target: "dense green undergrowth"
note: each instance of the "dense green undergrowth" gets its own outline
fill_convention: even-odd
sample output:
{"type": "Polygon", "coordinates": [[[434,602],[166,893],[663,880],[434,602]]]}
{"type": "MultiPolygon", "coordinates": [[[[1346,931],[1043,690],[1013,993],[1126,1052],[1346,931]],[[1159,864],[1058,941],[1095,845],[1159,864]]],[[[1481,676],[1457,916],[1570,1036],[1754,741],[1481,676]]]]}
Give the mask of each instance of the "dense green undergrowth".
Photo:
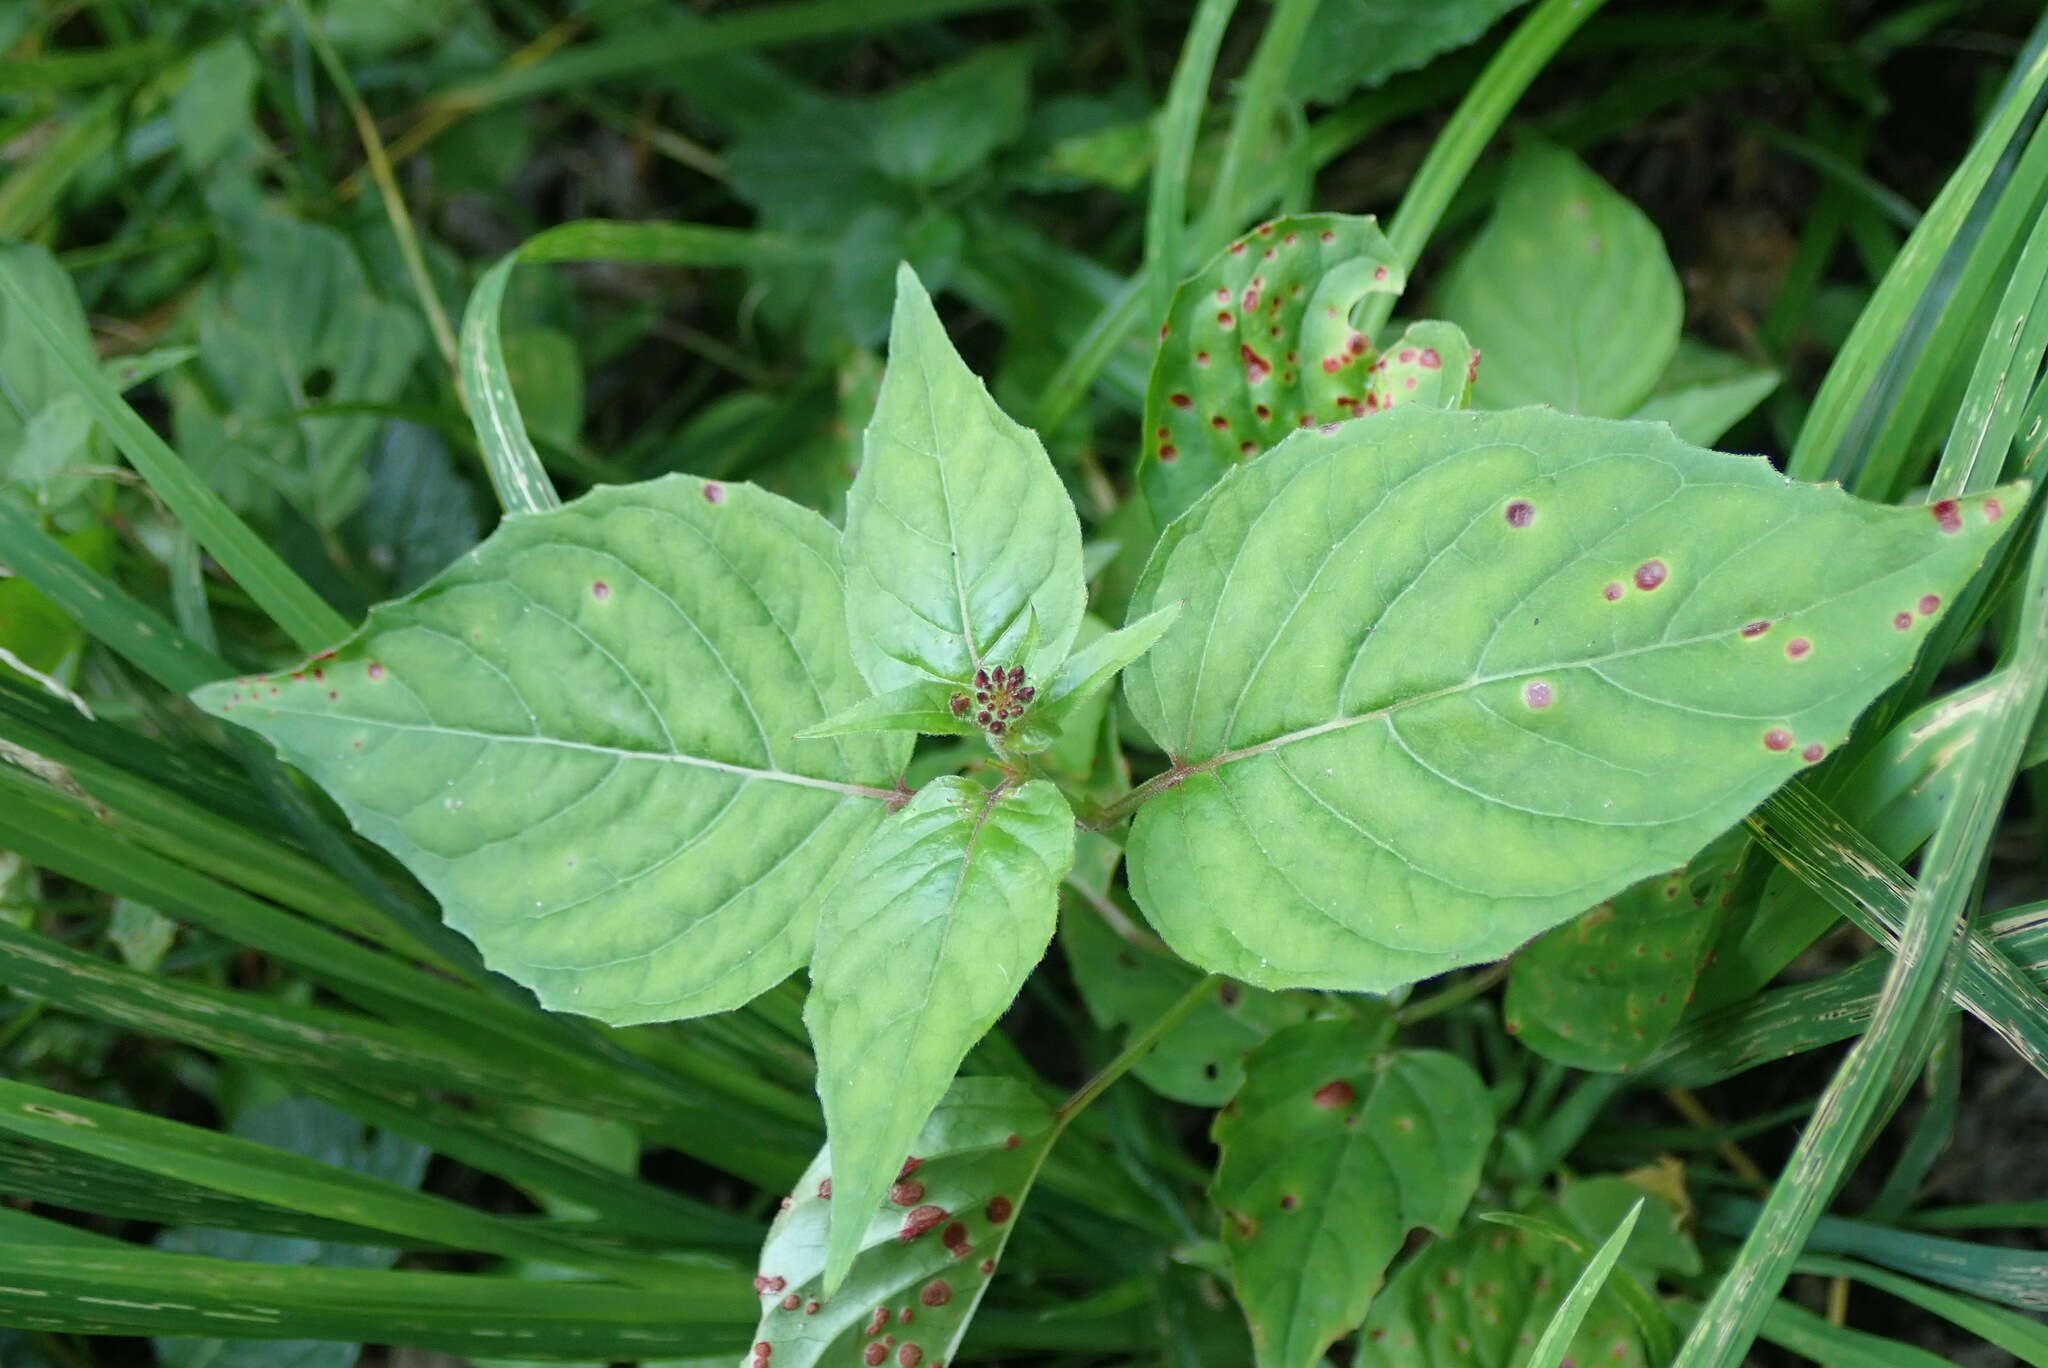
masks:
{"type": "Polygon", "coordinates": [[[794,0],[688,14],[655,4],[0,7],[0,931],[0,1362],[9,1367],[556,1363],[1402,1365],[2048,1362],[2037,1148],[2048,1026],[2035,778],[2048,754],[2048,557],[2036,509],[2048,346],[2048,31],[2015,6],[1198,3],[1184,7],[794,0]]]}

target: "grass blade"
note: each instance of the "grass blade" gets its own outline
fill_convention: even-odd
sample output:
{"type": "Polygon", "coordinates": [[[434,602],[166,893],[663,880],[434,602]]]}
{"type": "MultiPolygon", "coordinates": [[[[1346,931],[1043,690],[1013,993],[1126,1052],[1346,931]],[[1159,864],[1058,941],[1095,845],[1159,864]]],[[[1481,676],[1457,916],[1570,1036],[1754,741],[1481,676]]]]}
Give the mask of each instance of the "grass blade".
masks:
{"type": "Polygon", "coordinates": [[[1549,1322],[1527,1360],[1528,1368],[1557,1368],[1623,1252],[1639,1218],[1646,1198],[1638,1198],[1614,1231],[1597,1250],[1549,1322]]]}

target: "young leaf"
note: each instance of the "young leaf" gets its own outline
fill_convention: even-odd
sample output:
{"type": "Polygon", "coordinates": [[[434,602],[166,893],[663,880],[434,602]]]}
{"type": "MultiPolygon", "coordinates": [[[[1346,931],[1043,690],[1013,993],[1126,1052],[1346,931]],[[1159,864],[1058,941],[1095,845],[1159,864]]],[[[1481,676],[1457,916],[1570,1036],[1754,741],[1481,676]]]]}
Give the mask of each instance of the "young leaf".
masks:
{"type": "Polygon", "coordinates": [[[1638,884],[1522,948],[1513,961],[1503,1006],[1505,1028],[1536,1053],[1576,1068],[1609,1071],[1628,1069],[1652,1053],[1676,1025],[1692,998],[1692,988],[1722,922],[1739,855],[1747,843],[1739,828],[1703,851],[1688,867],[1638,884]]]}
{"type": "Polygon", "coordinates": [[[1435,56],[1467,45],[1523,0],[1435,0],[1428,4],[1385,5],[1371,0],[1330,0],[1318,6],[1287,83],[1289,94],[1335,105],[1356,89],[1378,86],[1392,75],[1424,66],[1435,56]]]}
{"type": "MultiPolygon", "coordinates": [[[[1225,981],[1212,999],[1189,1012],[1133,1067],[1132,1074],[1161,1096],[1195,1106],[1218,1108],[1230,1100],[1244,1082],[1244,1055],[1277,1030],[1305,1019],[1313,999],[1272,993],[1225,981]]],[[[1122,940],[1108,925],[1099,911],[1078,902],[1070,892],[1064,900],[1059,933],[1060,945],[1091,1019],[1101,1028],[1141,1027],[1158,1018],[1190,989],[1201,973],[1172,955],[1122,940]]]]}
{"type": "Polygon", "coordinates": [[[1131,602],[1134,616],[1179,599],[1185,615],[1125,676],[1132,711],[1174,762],[1138,813],[1127,847],[1131,887],[1146,915],[1184,958],[1263,986],[1381,991],[1501,954],[1634,881],[1682,863],[1787,779],[1841,743],[1860,710],[1909,663],[1928,626],[2012,522],[2024,493],[2011,489],[1909,509],[1860,503],[1834,488],[1792,485],[1763,462],[1692,449],[1660,427],[1577,418],[1547,410],[1458,415],[1412,405],[1362,424],[1302,434],[1236,473],[1160,539],[1131,602]]]}
{"type": "Polygon", "coordinates": [[[939,735],[976,735],[979,729],[965,714],[965,701],[970,695],[934,681],[908,686],[870,697],[796,734],[800,740],[879,731],[897,731],[939,735]],[[950,702],[954,699],[963,700],[961,711],[956,713],[950,702]]]}
{"type": "Polygon", "coordinates": [[[1181,606],[1172,602],[1121,629],[1105,633],[1067,659],[1035,706],[1025,716],[1031,728],[1045,733],[1048,743],[1059,733],[1072,712],[1152,647],[1179,616],[1181,606]]]}
{"type": "Polygon", "coordinates": [[[753,1362],[779,1368],[807,1368],[819,1364],[939,1368],[952,1361],[999,1259],[1016,1215],[1056,1135],[1053,1113],[1022,1084],[1002,1077],[959,1078],[916,1135],[892,1191],[893,1201],[860,1226],[844,1220],[846,1184],[829,1145],[821,1151],[770,1228],[755,1281],[763,1312],[754,1340],[753,1362]],[[825,1274],[829,1223],[834,1237],[843,1223],[857,1230],[857,1255],[849,1275],[833,1289],[825,1274]]]}
{"type": "MultiPolygon", "coordinates": [[[[1556,1313],[1584,1262],[1570,1246],[1520,1228],[1477,1222],[1453,1238],[1434,1242],[1405,1265],[1374,1302],[1360,1338],[1357,1368],[1506,1368],[1527,1362],[1526,1352],[1556,1313]]],[[[1567,1360],[1603,1368],[1649,1368],[1641,1336],[1619,1297],[1610,1290],[1601,1292],[1571,1338],[1567,1360]]]]}
{"type": "Polygon", "coordinates": [[[1492,219],[1451,271],[1437,308],[1460,323],[1486,356],[1475,384],[1475,404],[1492,410],[1545,402],[1576,413],[1617,418],[1628,415],[1647,397],[1676,350],[1683,311],[1682,288],[1653,223],[1570,153],[1547,143],[1530,143],[1514,154],[1492,219]]]}
{"type": "Polygon", "coordinates": [[[1639,1197],[1589,1261],[1552,1317],[1530,1354],[1530,1368],[1557,1368],[1567,1361],[1565,1357],[1626,1246],[1648,1199],[1639,1197]]]}
{"type": "Polygon", "coordinates": [[[836,535],[820,517],[752,487],[672,477],[636,486],[601,488],[559,510],[508,520],[482,545],[412,596],[381,606],[339,650],[288,674],[210,684],[193,695],[202,708],[262,733],[338,800],[359,830],[400,857],[441,901],[448,922],[476,942],[490,965],[532,988],[546,1005],[619,1023],[669,1019],[733,1008],[790,974],[809,957],[818,906],[843,859],[877,823],[910,747],[908,737],[796,741],[793,734],[866,695],[847,651],[836,535]]]}
{"type": "Polygon", "coordinates": [[[1466,1063],[1447,1053],[1406,1051],[1379,1055],[1349,1022],[1317,1021],[1280,1031],[1247,1058],[1245,1086],[1214,1124],[1213,1137],[1222,1153],[1211,1196],[1225,1216],[1224,1239],[1262,1368],[1313,1368],[1330,1344],[1361,1322],[1384,1273],[1410,1230],[1421,1226],[1446,1235],[1455,1229],[1476,1189],[1494,1125],[1485,1085],[1466,1063]]]}
{"type": "Polygon", "coordinates": [[[833,1221],[824,1284],[834,1289],[853,1262],[910,1146],[970,1048],[1004,1012],[1048,945],[1054,929],[1056,889],[1073,862],[1074,818],[1058,790],[1044,780],[990,791],[948,775],[925,786],[907,806],[884,822],[858,854],[818,927],[811,992],[803,1012],[818,1058],[818,1088],[834,1153],[838,1219],[833,1221]]]}
{"type": "Polygon", "coordinates": [[[887,369],[866,438],[864,461],[848,497],[844,550],[847,569],[847,618],[854,660],[877,694],[936,679],[966,689],[979,670],[1018,669],[1036,686],[1065,658],[1085,606],[1080,530],[1072,502],[1034,433],[1008,419],[956,354],[916,274],[901,267],[887,369]],[[1037,642],[1026,656],[1026,638],[1036,622],[1037,642]]]}
{"type": "Polygon", "coordinates": [[[1365,393],[1374,357],[1370,339],[1353,325],[1354,308],[1369,295],[1398,295],[1406,280],[1394,252],[1373,217],[1321,214],[1283,218],[1261,226],[1224,249],[1175,290],[1148,384],[1138,481],[1158,526],[1174,520],[1235,464],[1268,448],[1298,428],[1343,420],[1366,412],[1365,393]]]}

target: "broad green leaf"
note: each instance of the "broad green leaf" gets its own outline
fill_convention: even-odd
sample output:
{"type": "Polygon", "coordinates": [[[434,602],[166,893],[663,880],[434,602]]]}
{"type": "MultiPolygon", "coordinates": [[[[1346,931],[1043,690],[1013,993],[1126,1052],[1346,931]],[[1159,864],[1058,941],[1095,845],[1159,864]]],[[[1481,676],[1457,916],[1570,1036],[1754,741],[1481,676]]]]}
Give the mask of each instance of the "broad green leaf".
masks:
{"type": "MultiPolygon", "coordinates": [[[[24,504],[52,511],[75,499],[87,484],[77,468],[91,463],[89,440],[93,431],[90,413],[60,364],[18,309],[0,302],[0,375],[6,379],[5,399],[0,399],[0,493],[16,487],[24,504]]],[[[20,243],[0,245],[0,267],[27,293],[61,334],[63,341],[81,355],[91,355],[93,343],[72,281],[46,248],[20,243]]]]}
{"type": "Polygon", "coordinates": [[[848,498],[845,537],[848,628],[855,661],[877,694],[937,679],[960,689],[978,688],[977,672],[1023,670],[1022,688],[1040,688],[1066,656],[1085,606],[1080,534],[1074,507],[1036,436],[1004,415],[954,350],[922,285],[907,266],[900,269],[889,360],[866,439],[864,460],[848,498]]]}
{"type": "MultiPolygon", "coordinates": [[[[1478,1221],[1453,1238],[1431,1243],[1401,1269],[1374,1303],[1366,1319],[1355,1363],[1361,1368],[1521,1368],[1583,1268],[1584,1261],[1572,1248],[1526,1230],[1478,1221]]],[[[1650,1368],[1640,1335],[1619,1298],[1610,1289],[1599,1296],[1571,1339],[1565,1361],[1608,1368],[1650,1368]]]]}
{"type": "MultiPolygon", "coordinates": [[[[1220,1107],[1237,1093],[1244,1080],[1244,1056],[1277,1030],[1305,1020],[1312,1000],[1227,982],[1220,984],[1215,997],[1191,1010],[1132,1069],[1134,1075],[1159,1095],[1194,1106],[1220,1107]]],[[[1106,923],[1101,913],[1069,896],[1064,901],[1058,938],[1090,1018],[1102,1029],[1141,1028],[1160,1017],[1201,977],[1200,972],[1168,953],[1121,939],[1106,923]]]]}
{"type": "Polygon", "coordinates": [[[1841,744],[1860,710],[1909,663],[1928,626],[2013,521],[2019,489],[1910,509],[1860,503],[1834,488],[1792,485],[1763,462],[1689,448],[1661,427],[1583,419],[1545,410],[1465,415],[1411,406],[1361,424],[1302,434],[1237,473],[1161,537],[1132,601],[1133,615],[1182,600],[1184,616],[1124,677],[1133,713],[1174,763],[1138,811],[1127,849],[1131,887],[1147,917],[1186,959],[1264,986],[1383,991],[1506,952],[1638,879],[1678,866],[1794,774],[1841,744]]]}
{"type": "Polygon", "coordinates": [[[387,402],[397,397],[425,340],[414,311],[377,295],[348,241],[332,229],[255,211],[234,219],[241,265],[207,284],[191,308],[207,387],[182,374],[170,385],[177,444],[228,503],[239,510],[272,511],[281,497],[321,529],[333,527],[355,509],[365,493],[364,459],[380,422],[370,415],[300,419],[296,412],[312,403],[387,402]]]}
{"type": "Polygon", "coordinates": [[[459,475],[441,436],[428,428],[407,422],[386,422],[370,457],[365,498],[347,527],[371,564],[386,575],[397,593],[411,592],[477,544],[483,532],[475,487],[459,475]]]}
{"type": "Polygon", "coordinates": [[[1409,325],[1373,366],[1366,393],[1367,411],[1381,411],[1412,403],[1447,409],[1470,408],[1472,389],[1481,357],[1456,324],[1427,319],[1409,325]]]}
{"type": "Polygon", "coordinates": [[[1262,1368],[1313,1368],[1329,1345],[1359,1324],[1409,1231],[1420,1226],[1446,1236],[1455,1230],[1477,1188],[1494,1125],[1484,1082],[1455,1055],[1428,1051],[1381,1052],[1348,1021],[1319,1021],[1284,1029],[1251,1054],[1245,1065],[1246,1083],[1212,1127],[1221,1156],[1210,1196],[1224,1216],[1224,1239],[1262,1368]]]}
{"type": "Polygon", "coordinates": [[[908,751],[907,738],[793,741],[794,733],[865,695],[847,652],[836,537],[823,519],[752,487],[678,477],[598,490],[555,512],[509,519],[480,547],[415,594],[379,608],[339,650],[290,673],[210,684],[194,695],[203,708],[260,732],[337,799],[359,829],[405,861],[494,967],[532,988],[546,1005],[619,1023],[670,1019],[734,1008],[785,977],[808,959],[819,905],[841,862],[875,826],[908,751]]]}
{"type": "Polygon", "coordinates": [[[1340,421],[1366,412],[1365,398],[1375,356],[1370,340],[1353,322],[1358,305],[1370,295],[1399,295],[1406,276],[1374,218],[1321,214],[1283,218],[1263,225],[1226,247],[1175,290],[1147,388],[1137,480],[1158,526],[1167,525],[1236,464],[1267,449],[1298,428],[1340,421]]]}
{"type": "Polygon", "coordinates": [[[841,1219],[834,1222],[825,1281],[833,1288],[846,1273],[909,1148],[970,1048],[1004,1012],[1049,945],[1056,919],[1056,888],[1073,863],[1074,817],[1056,788],[1043,780],[989,790],[949,775],[926,785],[903,810],[888,817],[859,852],[819,923],[805,1018],[818,1059],[818,1086],[833,1150],[841,1219]]]}
{"type": "Polygon", "coordinates": [[[1459,323],[1484,355],[1473,391],[1475,405],[1494,410],[1541,402],[1591,416],[1625,417],[1647,398],[1676,351],[1683,309],[1681,286],[1653,223],[1565,149],[1533,142],[1519,150],[1511,162],[1492,218],[1453,268],[1438,301],[1438,310],[1459,323]]]}
{"type": "Polygon", "coordinates": [[[1651,393],[1630,416],[1641,420],[1668,422],[1682,439],[1700,445],[1711,445],[1778,387],[1779,373],[1687,338],[1681,338],[1676,354],[1651,393]]]}
{"type": "Polygon", "coordinates": [[[754,1358],[780,1368],[864,1364],[937,1368],[951,1362],[990,1280],[1019,1210],[1057,1133],[1051,1111],[1019,1082],[995,1077],[959,1078],[892,1165],[890,1201],[855,1227],[857,1256],[843,1282],[834,1283],[826,1274],[828,1237],[835,1242],[845,1219],[848,1183],[829,1143],[806,1172],[770,1228],[754,1283],[763,1309],[754,1344],[754,1358]]]}
{"type": "MultiPolygon", "coordinates": [[[[1660,1188],[1636,1225],[1619,1262],[1646,1283],[1666,1272],[1692,1277],[1701,1271],[1702,1258],[1687,1228],[1690,1218],[1669,1200],[1673,1195],[1683,1199],[1682,1189],[1670,1193],[1660,1188]]],[[[1559,1215],[1594,1241],[1602,1239],[1650,1188],[1626,1177],[1602,1175],[1571,1182],[1556,1195],[1559,1215]]]]}
{"type": "Polygon", "coordinates": [[[1503,1004],[1503,1024],[1527,1047],[1550,1059],[1581,1069],[1610,1071],[1629,1068],[1649,1055],[1674,1028],[1691,1000],[1694,983],[1726,913],[1744,838],[1740,829],[1712,843],[1685,869],[1639,883],[1524,947],[1514,959],[1503,1004]]]}
{"type": "Polygon", "coordinates": [[[1327,104],[1340,101],[1357,88],[1378,86],[1393,75],[1421,67],[1439,55],[1470,44],[1503,15],[1519,6],[1523,0],[1348,0],[1326,0],[1317,9],[1288,81],[1289,94],[1327,104]]]}
{"type": "Polygon", "coordinates": [[[965,60],[931,76],[897,88],[875,103],[874,154],[879,168],[890,177],[921,188],[946,184],[981,166],[996,149],[1016,140],[1023,131],[1030,92],[1031,49],[1024,46],[984,47],[965,60]]]}
{"type": "Polygon", "coordinates": [[[257,59],[240,33],[232,33],[201,48],[189,61],[184,80],[171,99],[170,122],[187,166],[198,172],[217,160],[245,133],[251,132],[251,100],[259,73],[257,59]]]}

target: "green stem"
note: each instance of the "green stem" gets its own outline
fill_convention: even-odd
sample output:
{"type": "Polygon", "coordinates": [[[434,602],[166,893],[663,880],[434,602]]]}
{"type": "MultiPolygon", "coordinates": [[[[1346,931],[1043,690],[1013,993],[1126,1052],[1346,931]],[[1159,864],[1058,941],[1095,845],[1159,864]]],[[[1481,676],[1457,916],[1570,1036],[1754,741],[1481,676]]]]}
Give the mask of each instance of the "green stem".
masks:
{"type": "MultiPolygon", "coordinates": [[[[1519,98],[1558,50],[1604,4],[1605,0],[1543,0],[1492,58],[1432,145],[1389,224],[1388,236],[1402,265],[1412,268],[1460,186],[1519,98]]],[[[1373,296],[1366,301],[1361,327],[1369,336],[1385,323],[1395,302],[1392,296],[1373,296]]]]}
{"type": "Polygon", "coordinates": [[[1177,764],[1132,789],[1113,802],[1099,809],[1095,813],[1079,822],[1081,829],[1088,831],[1103,831],[1113,829],[1146,801],[1164,791],[1180,784],[1196,771],[1192,767],[1177,764]]]}
{"type": "Polygon", "coordinates": [[[356,129],[373,179],[394,232],[399,252],[443,360],[454,372],[457,362],[457,341],[446,312],[432,284],[414,229],[374,120],[341,59],[321,27],[307,14],[303,0],[293,0],[293,9],[314,52],[337,89],[356,129]]]}
{"type": "Polygon", "coordinates": [[[1173,289],[1183,270],[1185,250],[1183,240],[1188,175],[1220,44],[1236,6],[1236,0],[1202,0],[1190,25],[1158,124],[1145,232],[1145,302],[1154,318],[1165,318],[1173,289]]]}
{"type": "Polygon", "coordinates": [[[1507,961],[1501,961],[1466,976],[1456,983],[1430,996],[1413,1001],[1395,1012],[1396,1026],[1406,1027],[1441,1014],[1488,991],[1507,976],[1509,965],[1507,961]]]}
{"type": "Polygon", "coordinates": [[[1216,989],[1223,976],[1212,974],[1202,978],[1142,1031],[1132,1036],[1122,1051],[1085,1083],[1057,1111],[1056,1130],[1062,1130],[1104,1092],[1148,1054],[1166,1034],[1216,989]]]}
{"type": "Polygon", "coordinates": [[[1278,0],[1245,73],[1215,183],[1201,221],[1197,247],[1202,256],[1215,251],[1235,236],[1240,223],[1241,186],[1251,161],[1272,131],[1274,116],[1285,96],[1285,85],[1319,5],[1319,0],[1278,0]]]}

